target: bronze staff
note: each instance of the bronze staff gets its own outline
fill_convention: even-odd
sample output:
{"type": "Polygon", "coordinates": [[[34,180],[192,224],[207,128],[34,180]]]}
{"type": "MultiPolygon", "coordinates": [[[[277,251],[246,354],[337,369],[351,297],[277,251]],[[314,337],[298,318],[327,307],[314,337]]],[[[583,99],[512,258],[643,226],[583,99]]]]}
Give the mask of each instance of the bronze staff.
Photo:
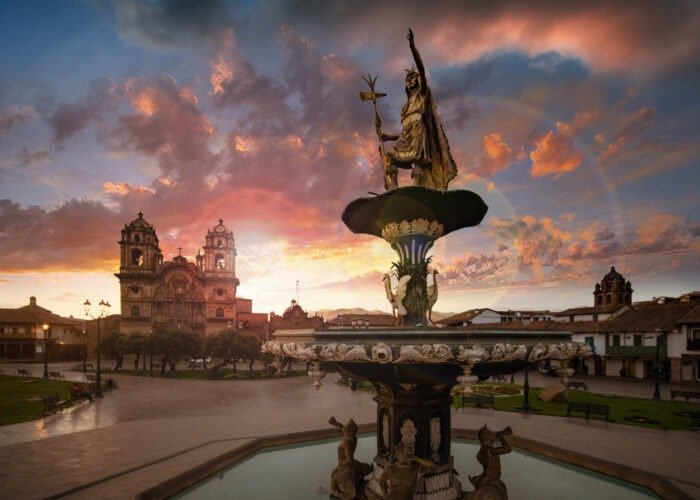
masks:
{"type": "Polygon", "coordinates": [[[397,168],[387,161],[384,145],[382,138],[383,133],[381,128],[382,124],[377,108],[376,100],[387,95],[386,93],[375,92],[374,88],[378,76],[372,78],[369,73],[367,77],[363,76],[363,80],[368,84],[371,92],[360,92],[360,99],[363,101],[372,101],[375,114],[375,126],[379,140],[379,147],[380,155],[383,167],[385,191],[389,191],[398,188],[397,175],[397,168]]]}

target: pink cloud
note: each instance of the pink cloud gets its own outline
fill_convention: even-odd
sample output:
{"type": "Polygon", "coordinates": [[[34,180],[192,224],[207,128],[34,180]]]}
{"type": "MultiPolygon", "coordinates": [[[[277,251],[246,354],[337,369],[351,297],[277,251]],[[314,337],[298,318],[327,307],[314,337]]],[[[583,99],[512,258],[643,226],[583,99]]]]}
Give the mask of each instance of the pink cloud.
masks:
{"type": "Polygon", "coordinates": [[[517,156],[503,139],[500,133],[494,132],[483,137],[482,142],[483,154],[476,160],[476,166],[473,171],[474,174],[483,177],[491,176],[498,172],[506,169],[510,166],[517,156]]]}
{"type": "Polygon", "coordinates": [[[584,153],[576,149],[569,134],[571,129],[569,125],[563,122],[557,122],[557,132],[550,130],[538,138],[535,142],[535,149],[530,152],[529,156],[532,162],[531,173],[532,177],[539,177],[547,175],[551,175],[556,178],[565,173],[573,171],[580,166],[584,157],[584,153]]]}

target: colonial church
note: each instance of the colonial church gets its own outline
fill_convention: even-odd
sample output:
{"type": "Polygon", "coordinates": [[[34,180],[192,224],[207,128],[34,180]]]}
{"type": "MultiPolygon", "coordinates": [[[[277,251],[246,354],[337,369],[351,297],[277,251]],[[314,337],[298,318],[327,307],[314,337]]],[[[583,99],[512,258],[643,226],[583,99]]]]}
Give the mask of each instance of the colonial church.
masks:
{"type": "MultiPolygon", "coordinates": [[[[207,231],[202,254],[199,250],[193,263],[180,254],[169,261],[164,261],[155,228],[139,213],[137,218],[122,228],[119,244],[121,249],[120,270],[116,275],[120,282],[121,306],[121,318],[120,331],[125,334],[138,333],[147,333],[151,327],[166,326],[179,327],[203,334],[213,334],[226,328],[238,326],[236,289],[240,281],[236,278],[235,265],[236,250],[233,232],[226,227],[220,218],[218,225],[207,231]]],[[[241,299],[246,313],[250,312],[249,300],[241,299]]]]}

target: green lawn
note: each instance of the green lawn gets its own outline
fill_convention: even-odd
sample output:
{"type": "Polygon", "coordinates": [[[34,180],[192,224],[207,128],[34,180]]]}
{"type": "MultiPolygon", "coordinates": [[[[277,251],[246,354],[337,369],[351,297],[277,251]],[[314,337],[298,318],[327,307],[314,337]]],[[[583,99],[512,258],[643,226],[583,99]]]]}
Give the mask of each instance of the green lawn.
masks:
{"type": "MultiPolygon", "coordinates": [[[[234,372],[232,369],[225,368],[219,370],[221,376],[215,379],[220,380],[229,380],[233,379],[240,380],[255,380],[273,378],[280,378],[280,375],[272,374],[259,370],[255,370],[251,371],[246,368],[240,369],[234,372]]],[[[153,370],[154,378],[173,378],[195,380],[212,380],[211,376],[208,371],[202,369],[188,370],[178,370],[174,373],[166,369],[165,375],[161,375],[160,370],[153,370]]],[[[113,371],[109,370],[102,373],[106,375],[112,374],[127,375],[143,377],[150,377],[150,371],[132,370],[125,370],[113,371]]],[[[293,370],[290,372],[285,371],[281,377],[288,377],[305,376],[307,371],[301,370],[293,370]]]]}
{"type": "Polygon", "coordinates": [[[69,388],[73,382],[50,380],[39,378],[22,377],[6,375],[0,375],[0,425],[5,425],[41,418],[44,406],[40,397],[52,394],[57,394],[61,400],[70,400],[69,388]]]}
{"type": "MultiPolygon", "coordinates": [[[[649,399],[636,398],[621,396],[606,395],[573,390],[568,392],[568,401],[577,402],[610,405],[610,421],[621,424],[631,425],[668,430],[690,430],[692,425],[691,417],[676,414],[689,411],[700,412],[700,404],[681,401],[656,401],[649,399]],[[642,417],[657,422],[651,423],[642,423],[625,419],[642,417]]],[[[538,399],[539,389],[531,387],[529,400],[531,409],[539,410],[531,413],[558,416],[565,416],[567,411],[567,403],[542,402],[538,399]]],[[[494,401],[494,409],[500,411],[510,411],[519,412],[523,402],[523,394],[511,396],[495,396],[494,401]]],[[[458,395],[453,397],[454,407],[460,407],[462,397],[458,395]]],[[[506,384],[504,385],[522,390],[522,386],[513,386],[506,384]]],[[[577,415],[572,418],[584,418],[577,415]]],[[[604,418],[598,416],[594,416],[590,418],[604,418]]]]}

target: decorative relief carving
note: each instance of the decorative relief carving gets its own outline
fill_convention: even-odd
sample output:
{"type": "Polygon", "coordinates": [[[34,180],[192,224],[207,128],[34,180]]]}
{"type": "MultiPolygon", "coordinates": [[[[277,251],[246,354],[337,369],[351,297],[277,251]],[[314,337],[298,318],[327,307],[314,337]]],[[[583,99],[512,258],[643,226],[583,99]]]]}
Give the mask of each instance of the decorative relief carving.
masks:
{"type": "Polygon", "coordinates": [[[384,343],[379,343],[372,347],[372,360],[383,364],[392,362],[393,358],[393,354],[392,350],[390,346],[384,343]]]}
{"type": "Polygon", "coordinates": [[[429,221],[426,219],[421,218],[409,222],[405,220],[398,223],[392,222],[384,226],[382,230],[382,237],[386,240],[390,242],[394,240],[398,237],[413,234],[419,234],[426,235],[432,238],[436,239],[443,235],[444,226],[436,221],[429,221]]]}
{"type": "Polygon", "coordinates": [[[433,417],[430,421],[430,438],[431,458],[434,462],[439,463],[440,459],[439,449],[441,444],[441,430],[440,417],[433,417]]]}
{"type": "Polygon", "coordinates": [[[471,348],[467,348],[463,346],[459,346],[457,356],[457,360],[462,363],[466,363],[472,365],[487,360],[489,356],[488,352],[482,347],[478,344],[474,344],[471,348]]]}
{"type": "Polygon", "coordinates": [[[547,353],[547,348],[541,343],[537,343],[531,350],[528,359],[529,362],[536,362],[540,361],[544,359],[547,353]]]}
{"type": "Polygon", "coordinates": [[[492,361],[499,361],[524,360],[527,355],[527,348],[523,345],[516,346],[509,344],[496,344],[493,349],[491,355],[492,361]]]}
{"type": "Polygon", "coordinates": [[[390,431],[390,421],[388,413],[384,413],[382,417],[382,436],[383,444],[384,448],[388,449],[390,445],[390,439],[389,441],[390,431]]]}
{"type": "Polygon", "coordinates": [[[421,346],[409,345],[401,347],[399,358],[394,362],[412,362],[435,363],[444,362],[455,358],[454,357],[449,346],[442,344],[436,344],[430,345],[426,344],[421,346]]]}
{"type": "Polygon", "coordinates": [[[400,430],[401,437],[401,443],[403,443],[406,449],[410,450],[410,453],[415,453],[415,446],[417,430],[413,421],[409,418],[404,421],[400,430]]]}
{"type": "Polygon", "coordinates": [[[314,346],[307,346],[303,344],[298,344],[293,342],[291,343],[286,343],[282,345],[282,350],[284,354],[295,359],[305,361],[309,361],[313,360],[316,356],[314,346]]]}
{"type": "Polygon", "coordinates": [[[370,359],[367,355],[365,346],[359,345],[350,345],[333,343],[323,346],[319,354],[321,359],[331,361],[370,361],[370,359]]]}

